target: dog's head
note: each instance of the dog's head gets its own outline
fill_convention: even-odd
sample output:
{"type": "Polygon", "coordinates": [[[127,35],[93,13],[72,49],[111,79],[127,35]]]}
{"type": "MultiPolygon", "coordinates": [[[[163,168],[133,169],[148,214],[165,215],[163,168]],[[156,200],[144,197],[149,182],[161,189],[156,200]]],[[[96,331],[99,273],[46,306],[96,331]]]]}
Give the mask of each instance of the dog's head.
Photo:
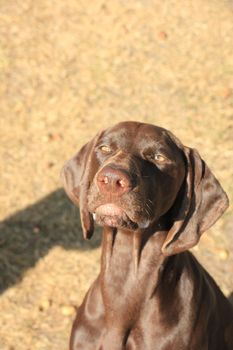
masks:
{"type": "Polygon", "coordinates": [[[109,226],[129,230],[146,229],[164,219],[168,228],[162,250],[165,255],[177,253],[192,247],[198,242],[200,235],[210,227],[222,214],[228,206],[228,199],[220,184],[211,172],[196,150],[183,146],[179,140],[170,132],[157,126],[135,122],[123,122],[100,133],[80,150],[72,159],[67,162],[62,171],[62,176],[66,192],[71,199],[80,209],[82,225],[85,238],[90,238],[94,228],[93,220],[103,226],[109,226]]]}

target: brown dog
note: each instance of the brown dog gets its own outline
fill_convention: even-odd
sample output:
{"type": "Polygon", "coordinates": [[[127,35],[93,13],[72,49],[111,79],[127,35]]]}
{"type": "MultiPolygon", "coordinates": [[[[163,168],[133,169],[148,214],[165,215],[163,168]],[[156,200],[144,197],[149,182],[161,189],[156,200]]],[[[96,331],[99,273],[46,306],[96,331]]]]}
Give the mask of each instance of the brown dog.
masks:
{"type": "Polygon", "coordinates": [[[104,227],[102,249],[101,272],[90,288],[79,310],[73,327],[70,344],[70,350],[229,350],[233,350],[233,309],[214,281],[188,250],[197,244],[202,233],[210,228],[226,209],[228,205],[227,196],[214,176],[196,150],[186,147],[169,131],[152,125],[135,122],[123,122],[100,133],[80,150],[64,167],[62,173],[66,192],[73,202],[80,207],[81,220],[85,238],[91,238],[93,231],[93,220],[104,227]]]}

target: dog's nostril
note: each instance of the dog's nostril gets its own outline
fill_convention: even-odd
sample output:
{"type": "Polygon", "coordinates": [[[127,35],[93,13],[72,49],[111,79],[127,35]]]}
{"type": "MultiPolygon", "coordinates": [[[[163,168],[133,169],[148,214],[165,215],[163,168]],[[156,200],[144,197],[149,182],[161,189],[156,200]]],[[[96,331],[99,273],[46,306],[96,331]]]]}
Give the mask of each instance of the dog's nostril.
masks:
{"type": "Polygon", "coordinates": [[[109,178],[106,176],[104,176],[103,181],[104,184],[108,184],[109,182],[109,178]]]}
{"type": "Polygon", "coordinates": [[[124,180],[117,180],[116,183],[118,186],[123,188],[126,187],[126,184],[124,180]]]}

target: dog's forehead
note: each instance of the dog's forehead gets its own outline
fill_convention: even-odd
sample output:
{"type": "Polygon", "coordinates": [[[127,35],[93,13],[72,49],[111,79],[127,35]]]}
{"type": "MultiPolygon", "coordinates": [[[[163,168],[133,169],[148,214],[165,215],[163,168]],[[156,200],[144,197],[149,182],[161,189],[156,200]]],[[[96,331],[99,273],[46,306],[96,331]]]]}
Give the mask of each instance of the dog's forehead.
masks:
{"type": "Polygon", "coordinates": [[[144,148],[150,144],[151,145],[158,142],[166,144],[169,139],[167,130],[158,126],[153,125],[144,123],[136,122],[122,122],[106,130],[102,136],[104,140],[116,143],[116,144],[124,146],[131,146],[135,145],[140,146],[144,148]]]}

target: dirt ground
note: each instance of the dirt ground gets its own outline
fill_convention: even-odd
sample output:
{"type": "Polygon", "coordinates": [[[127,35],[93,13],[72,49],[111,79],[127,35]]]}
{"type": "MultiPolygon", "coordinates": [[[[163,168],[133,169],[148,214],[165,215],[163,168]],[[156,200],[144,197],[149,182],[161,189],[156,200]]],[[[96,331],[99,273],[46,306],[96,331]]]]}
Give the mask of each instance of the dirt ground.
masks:
{"type": "MultiPolygon", "coordinates": [[[[100,129],[123,120],[139,120],[160,125],[173,131],[185,144],[198,149],[207,163],[219,179],[232,201],[233,192],[233,5],[231,0],[163,0],[113,0],[109,1],[97,0],[88,3],[82,0],[57,1],[41,0],[0,0],[0,146],[1,164],[0,215],[2,220],[0,227],[0,350],[67,350],[71,325],[76,309],[99,269],[100,232],[89,243],[82,240],[78,211],[69,201],[61,188],[59,174],[64,161],[100,129]]],[[[232,204],[224,217],[206,234],[194,252],[215,278],[227,296],[233,291],[233,218],[232,204]]]]}

